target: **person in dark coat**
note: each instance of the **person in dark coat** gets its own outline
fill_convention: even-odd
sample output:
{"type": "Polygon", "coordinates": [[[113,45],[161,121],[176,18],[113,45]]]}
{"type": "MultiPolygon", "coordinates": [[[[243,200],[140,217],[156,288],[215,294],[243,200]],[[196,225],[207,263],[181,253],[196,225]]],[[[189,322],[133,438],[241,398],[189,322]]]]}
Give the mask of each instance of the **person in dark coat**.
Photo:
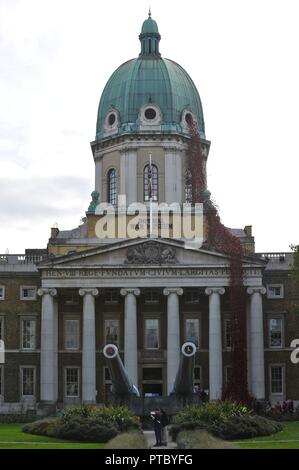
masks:
{"type": "Polygon", "coordinates": [[[157,446],[161,446],[162,444],[162,426],[163,428],[162,422],[163,416],[160,409],[156,407],[155,411],[151,412],[150,415],[154,422],[154,428],[156,440],[155,447],[157,446]]]}

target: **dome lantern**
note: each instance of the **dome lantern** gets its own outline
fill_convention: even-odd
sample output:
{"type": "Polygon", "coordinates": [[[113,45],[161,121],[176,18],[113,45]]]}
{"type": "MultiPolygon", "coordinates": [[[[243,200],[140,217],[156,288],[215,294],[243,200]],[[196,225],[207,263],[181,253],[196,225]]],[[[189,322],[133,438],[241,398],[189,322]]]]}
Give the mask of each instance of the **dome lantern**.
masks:
{"type": "Polygon", "coordinates": [[[141,33],[139,37],[141,44],[141,49],[140,56],[145,57],[149,56],[150,57],[156,56],[160,56],[159,48],[159,44],[161,37],[159,33],[158,26],[155,20],[152,19],[151,15],[151,11],[149,10],[148,18],[144,21],[142,26],[141,33]]]}

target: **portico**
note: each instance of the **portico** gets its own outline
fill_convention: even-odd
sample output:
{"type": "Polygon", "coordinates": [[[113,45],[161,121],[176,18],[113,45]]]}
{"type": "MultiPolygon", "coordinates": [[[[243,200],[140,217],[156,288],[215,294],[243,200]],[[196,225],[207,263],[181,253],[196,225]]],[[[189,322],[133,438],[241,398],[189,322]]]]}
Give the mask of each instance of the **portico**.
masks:
{"type": "MultiPolygon", "coordinates": [[[[209,391],[210,399],[220,399],[224,382],[224,352],[228,349],[223,342],[224,317],[227,313],[225,294],[229,285],[228,261],[225,256],[205,250],[185,250],[182,242],[155,240],[131,240],[112,246],[69,255],[54,261],[41,263],[42,287],[39,292],[42,297],[42,331],[48,331],[41,339],[42,363],[41,370],[47,370],[46,379],[41,372],[41,396],[43,401],[57,402],[57,358],[64,350],[58,351],[56,318],[65,315],[63,306],[59,300],[61,291],[64,296],[68,291],[77,294],[81,301],[76,308],[81,321],[82,346],[78,350],[78,362],[80,368],[81,392],[79,400],[85,403],[101,402],[103,384],[97,376],[98,362],[105,366],[101,353],[106,341],[105,322],[118,324],[115,338],[123,355],[125,367],[133,383],[142,388],[145,367],[160,368],[166,384],[163,395],[171,392],[179,362],[180,345],[189,338],[186,323],[189,317],[195,322],[200,321],[202,331],[198,335],[202,337],[198,344],[197,362],[201,372],[201,386],[209,391]],[[154,254],[162,248],[173,252],[172,263],[161,265],[151,264],[154,254]],[[143,264],[135,263],[130,254],[133,249],[143,254],[143,264]],[[144,297],[148,291],[157,293],[158,302],[148,302],[144,297]],[[113,289],[118,300],[113,303],[102,300],[113,289]],[[195,302],[187,303],[190,289],[199,295],[195,302]],[[145,334],[153,334],[158,344],[147,344],[145,334]],[[147,324],[145,317],[155,321],[147,324]],[[203,339],[208,336],[208,342],[203,339]]],[[[261,267],[260,263],[251,264],[244,259],[248,297],[253,295],[250,302],[249,317],[250,357],[262,364],[258,371],[250,369],[252,391],[262,398],[264,392],[263,351],[256,335],[257,322],[260,329],[261,307],[260,297],[264,291],[261,285],[261,267]]]]}

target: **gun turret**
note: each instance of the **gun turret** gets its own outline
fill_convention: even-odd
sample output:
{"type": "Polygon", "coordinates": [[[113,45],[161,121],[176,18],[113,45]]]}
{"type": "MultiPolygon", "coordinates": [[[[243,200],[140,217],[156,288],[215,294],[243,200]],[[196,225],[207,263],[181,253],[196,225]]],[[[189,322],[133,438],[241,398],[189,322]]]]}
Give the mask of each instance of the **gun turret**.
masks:
{"type": "Polygon", "coordinates": [[[128,397],[133,395],[139,397],[140,395],[138,389],[132,382],[128,376],[125,369],[119,354],[117,346],[113,344],[108,344],[103,348],[103,353],[106,359],[107,365],[109,369],[113,387],[113,393],[118,397],[128,397]]]}
{"type": "Polygon", "coordinates": [[[194,343],[190,342],[185,342],[182,346],[181,351],[181,355],[180,362],[173,389],[170,395],[187,396],[191,396],[194,392],[194,360],[196,351],[196,347],[194,343]]]}

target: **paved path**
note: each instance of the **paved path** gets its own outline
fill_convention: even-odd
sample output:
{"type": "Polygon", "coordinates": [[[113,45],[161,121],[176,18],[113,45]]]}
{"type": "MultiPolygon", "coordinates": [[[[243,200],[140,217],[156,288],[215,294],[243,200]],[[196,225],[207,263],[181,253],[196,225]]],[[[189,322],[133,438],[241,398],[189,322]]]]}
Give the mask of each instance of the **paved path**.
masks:
{"type": "Polygon", "coordinates": [[[155,441],[156,443],[155,435],[154,431],[144,431],[144,434],[146,438],[148,444],[148,448],[151,449],[158,449],[156,450],[163,449],[172,449],[177,448],[177,443],[171,440],[171,438],[168,433],[167,430],[167,445],[165,446],[154,447],[155,441]]]}

